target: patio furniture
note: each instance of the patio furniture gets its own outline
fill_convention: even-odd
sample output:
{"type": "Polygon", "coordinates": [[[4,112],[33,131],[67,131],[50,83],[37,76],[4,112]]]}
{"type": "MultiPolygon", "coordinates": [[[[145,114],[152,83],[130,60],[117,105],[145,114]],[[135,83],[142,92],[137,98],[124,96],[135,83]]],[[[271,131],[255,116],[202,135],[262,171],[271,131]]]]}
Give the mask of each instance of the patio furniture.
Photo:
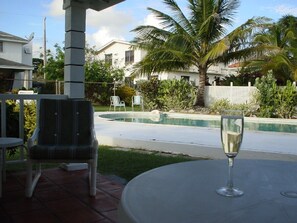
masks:
{"type": "MultiPolygon", "coordinates": [[[[35,94],[33,90],[19,90],[18,93],[20,95],[28,95],[37,94],[36,92],[35,94]]],[[[33,100],[24,100],[24,104],[29,104],[35,101],[33,100]]],[[[17,100],[17,103],[19,103],[19,100],[17,100]]]]}
{"type": "Polygon", "coordinates": [[[136,95],[137,96],[132,96],[132,111],[134,111],[134,106],[136,105],[141,107],[142,111],[144,111],[143,98],[142,96],[136,95]]]}
{"type": "Polygon", "coordinates": [[[185,162],[162,167],[146,172],[130,181],[126,186],[122,194],[119,209],[119,223],[135,222],[139,223],[160,222],[164,223],[197,222],[218,222],[222,223],[227,222],[254,223],[273,222],[277,223],[288,222],[296,222],[297,216],[296,207],[297,203],[297,199],[284,197],[280,193],[281,191],[296,190],[297,174],[297,163],[272,160],[245,160],[237,159],[234,171],[234,183],[246,193],[242,197],[234,198],[230,198],[221,196],[216,193],[216,189],[225,184],[227,167],[225,160],[213,160],[185,162]]]}
{"type": "Polygon", "coordinates": [[[40,163],[61,162],[81,163],[84,162],[89,164],[89,176],[90,196],[96,196],[96,175],[97,163],[98,143],[94,129],[94,116],[91,102],[84,100],[67,100],[41,99],[38,115],[38,124],[31,138],[28,139],[27,177],[26,194],[27,197],[31,197],[35,187],[41,174],[40,163]],[[36,170],[34,179],[32,179],[33,176],[32,165],[36,163],[36,170]]]}
{"type": "Polygon", "coordinates": [[[7,149],[19,146],[23,146],[23,140],[19,138],[9,137],[0,137],[0,197],[2,197],[2,184],[6,179],[6,149],[7,149]]]}
{"type": "Polygon", "coordinates": [[[119,106],[119,110],[122,108],[120,107],[124,107],[124,108],[126,112],[125,102],[120,100],[120,97],[118,96],[111,96],[110,99],[110,109],[108,110],[111,110],[112,105],[114,109],[115,112],[117,106],[118,108],[119,106]]]}

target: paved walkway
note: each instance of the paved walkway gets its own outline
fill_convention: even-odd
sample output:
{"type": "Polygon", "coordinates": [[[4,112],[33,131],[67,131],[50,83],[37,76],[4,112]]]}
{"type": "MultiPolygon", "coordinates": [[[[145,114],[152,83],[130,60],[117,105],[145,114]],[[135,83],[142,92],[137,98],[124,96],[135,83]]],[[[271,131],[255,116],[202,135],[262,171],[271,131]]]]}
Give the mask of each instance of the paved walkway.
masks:
{"type": "MultiPolygon", "coordinates": [[[[221,159],[226,158],[221,149],[220,134],[219,129],[214,129],[203,127],[192,127],[165,125],[150,124],[109,121],[99,117],[99,113],[95,113],[95,128],[99,144],[114,146],[155,150],[174,153],[180,153],[195,156],[199,156],[217,159],[221,159]]],[[[282,160],[297,161],[297,135],[289,133],[264,132],[250,131],[245,131],[242,146],[238,158],[273,159],[282,160]]]]}

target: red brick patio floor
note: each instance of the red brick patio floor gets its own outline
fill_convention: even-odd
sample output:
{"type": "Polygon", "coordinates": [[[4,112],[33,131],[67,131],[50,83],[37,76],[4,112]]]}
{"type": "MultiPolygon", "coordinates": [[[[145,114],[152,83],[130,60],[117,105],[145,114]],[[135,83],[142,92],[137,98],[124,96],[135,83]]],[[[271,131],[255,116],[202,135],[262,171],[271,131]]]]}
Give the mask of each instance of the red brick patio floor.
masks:
{"type": "Polygon", "coordinates": [[[31,200],[25,197],[25,186],[26,176],[25,172],[13,173],[7,173],[6,181],[3,185],[3,193],[0,199],[0,223],[22,222],[35,223],[35,222],[50,223],[60,223],[64,222],[75,223],[113,223],[117,222],[117,209],[124,185],[117,180],[97,173],[97,192],[96,197],[90,197],[88,187],[88,175],[86,170],[74,171],[68,172],[58,168],[43,170],[43,171],[31,200]]]}

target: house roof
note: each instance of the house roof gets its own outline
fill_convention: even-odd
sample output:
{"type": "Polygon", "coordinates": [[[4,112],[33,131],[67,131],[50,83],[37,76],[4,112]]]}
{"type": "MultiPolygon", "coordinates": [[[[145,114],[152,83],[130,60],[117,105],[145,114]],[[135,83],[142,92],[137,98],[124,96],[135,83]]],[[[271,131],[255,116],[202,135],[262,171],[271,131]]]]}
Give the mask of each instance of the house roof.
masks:
{"type": "Polygon", "coordinates": [[[5,69],[22,70],[33,70],[34,68],[35,67],[31,66],[25,64],[19,63],[12,61],[1,58],[0,59],[0,69],[5,69]]]}
{"type": "Polygon", "coordinates": [[[2,31],[0,31],[0,41],[15,42],[24,43],[22,44],[27,44],[29,41],[23,38],[7,33],[6,33],[2,31]]]}
{"type": "Polygon", "coordinates": [[[104,45],[100,48],[99,49],[98,51],[100,52],[105,50],[107,48],[114,44],[118,43],[132,46],[133,44],[129,42],[120,40],[113,40],[104,45]]]}
{"type": "Polygon", "coordinates": [[[239,68],[243,65],[239,62],[237,62],[232,64],[231,64],[227,67],[230,68],[239,68]]]}

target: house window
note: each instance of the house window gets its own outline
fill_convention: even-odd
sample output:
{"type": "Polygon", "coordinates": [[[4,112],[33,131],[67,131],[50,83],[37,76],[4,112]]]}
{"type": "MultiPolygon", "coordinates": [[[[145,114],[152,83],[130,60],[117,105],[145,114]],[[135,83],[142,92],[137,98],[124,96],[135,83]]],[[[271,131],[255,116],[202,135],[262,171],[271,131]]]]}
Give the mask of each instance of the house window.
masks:
{"type": "Polygon", "coordinates": [[[189,82],[190,80],[190,76],[181,76],[181,79],[189,82]]]}
{"type": "Polygon", "coordinates": [[[110,64],[111,66],[112,62],[112,54],[105,54],[105,63],[110,64]]]}
{"type": "Polygon", "coordinates": [[[0,42],[0,52],[3,52],[3,42],[0,42]]]}
{"type": "Polygon", "coordinates": [[[125,64],[129,64],[134,62],[134,51],[132,50],[128,50],[130,51],[125,51],[125,64]]]}

